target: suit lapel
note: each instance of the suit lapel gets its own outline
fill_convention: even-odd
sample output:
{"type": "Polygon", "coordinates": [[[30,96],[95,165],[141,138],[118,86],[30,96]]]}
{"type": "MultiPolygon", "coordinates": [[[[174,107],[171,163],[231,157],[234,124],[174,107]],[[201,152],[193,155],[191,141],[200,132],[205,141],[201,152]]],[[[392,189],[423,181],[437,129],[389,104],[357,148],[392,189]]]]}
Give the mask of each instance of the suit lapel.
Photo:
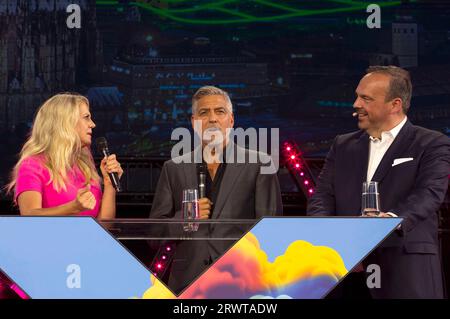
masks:
{"type": "Polygon", "coordinates": [[[196,172],[196,164],[194,163],[184,163],[186,164],[182,164],[185,177],[185,187],[182,188],[184,189],[198,189],[197,175],[196,172]]]}
{"type": "Polygon", "coordinates": [[[227,199],[231,192],[236,186],[236,181],[239,176],[240,175],[245,164],[239,163],[227,163],[226,169],[223,178],[221,182],[220,189],[219,193],[217,197],[216,203],[214,203],[212,218],[217,219],[222,214],[224,206],[227,200],[227,199]]]}
{"type": "Polygon", "coordinates": [[[186,155],[187,159],[186,163],[179,164],[182,165],[185,178],[185,183],[183,187],[183,189],[198,189],[197,172],[197,165],[194,160],[195,152],[192,152],[186,155]]]}
{"type": "Polygon", "coordinates": [[[356,180],[361,187],[363,182],[367,180],[367,174],[369,155],[369,137],[367,133],[363,132],[356,144],[355,150],[353,154],[355,160],[354,163],[355,166],[353,167],[355,176],[356,176],[356,180]]]}
{"type": "Polygon", "coordinates": [[[372,180],[374,181],[381,182],[386,175],[392,167],[393,160],[398,157],[401,156],[404,151],[409,145],[409,140],[413,138],[413,136],[411,133],[411,122],[407,121],[383,157],[374,174],[372,180]]]}

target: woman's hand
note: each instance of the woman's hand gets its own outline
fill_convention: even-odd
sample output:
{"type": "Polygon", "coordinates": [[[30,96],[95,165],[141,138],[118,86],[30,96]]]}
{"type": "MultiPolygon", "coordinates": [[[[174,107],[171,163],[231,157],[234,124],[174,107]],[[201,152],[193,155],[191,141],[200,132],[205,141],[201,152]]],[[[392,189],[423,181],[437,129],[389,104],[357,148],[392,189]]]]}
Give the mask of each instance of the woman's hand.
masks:
{"type": "Polygon", "coordinates": [[[92,210],[94,209],[96,205],[96,201],[95,197],[91,191],[90,190],[90,185],[88,185],[84,188],[78,190],[76,199],[73,202],[77,211],[80,212],[88,210],[92,210]]]}
{"type": "Polygon", "coordinates": [[[103,177],[103,179],[105,187],[110,186],[112,186],[108,173],[117,173],[120,179],[123,173],[123,171],[120,164],[117,160],[115,155],[114,154],[104,158],[101,162],[100,167],[103,177]]]}

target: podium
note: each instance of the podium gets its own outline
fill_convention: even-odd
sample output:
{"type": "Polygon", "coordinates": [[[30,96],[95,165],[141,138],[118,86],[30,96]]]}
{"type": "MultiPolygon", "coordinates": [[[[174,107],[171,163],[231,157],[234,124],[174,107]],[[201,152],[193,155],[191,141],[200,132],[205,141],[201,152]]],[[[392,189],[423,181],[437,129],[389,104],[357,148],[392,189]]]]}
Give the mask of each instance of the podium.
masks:
{"type": "Polygon", "coordinates": [[[180,220],[124,219],[99,222],[89,217],[0,217],[0,269],[32,298],[120,298],[194,298],[211,299],[222,298],[245,299],[273,298],[284,299],[323,298],[363,259],[396,229],[402,218],[286,217],[267,217],[260,220],[211,220],[186,223],[180,220]]]}

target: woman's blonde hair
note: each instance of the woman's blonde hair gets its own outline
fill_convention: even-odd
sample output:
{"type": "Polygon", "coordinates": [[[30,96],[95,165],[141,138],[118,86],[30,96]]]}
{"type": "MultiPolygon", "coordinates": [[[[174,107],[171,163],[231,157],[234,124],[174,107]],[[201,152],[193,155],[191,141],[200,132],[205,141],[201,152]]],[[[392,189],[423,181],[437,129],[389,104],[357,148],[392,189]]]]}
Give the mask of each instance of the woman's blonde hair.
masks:
{"type": "Polygon", "coordinates": [[[66,191],[67,173],[72,169],[74,165],[78,166],[84,176],[87,185],[92,179],[99,182],[100,178],[95,167],[90,149],[82,146],[80,138],[76,130],[76,126],[80,118],[80,106],[83,102],[89,107],[89,102],[87,98],[81,95],[72,93],[62,93],[49,98],[39,109],[36,115],[30,135],[23,147],[20,153],[20,158],[13,170],[10,183],[6,186],[9,193],[16,185],[18,169],[23,161],[30,156],[42,155],[44,160],[44,165],[48,168],[50,175],[50,179],[49,184],[53,183],[55,189],[59,192],[62,190],[66,191]]]}

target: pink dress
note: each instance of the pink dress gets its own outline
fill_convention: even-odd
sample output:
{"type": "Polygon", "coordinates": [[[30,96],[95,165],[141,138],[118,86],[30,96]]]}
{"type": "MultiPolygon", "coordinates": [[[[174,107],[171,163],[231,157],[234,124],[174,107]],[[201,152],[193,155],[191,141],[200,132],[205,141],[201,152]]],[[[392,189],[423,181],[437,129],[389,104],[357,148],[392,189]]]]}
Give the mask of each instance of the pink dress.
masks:
{"type": "MultiPolygon", "coordinates": [[[[46,208],[58,206],[68,203],[76,198],[78,190],[85,187],[84,177],[78,166],[74,166],[72,170],[67,173],[68,180],[66,182],[67,191],[61,190],[58,193],[53,186],[53,183],[49,183],[50,179],[50,174],[44,163],[44,156],[32,156],[24,159],[19,168],[17,178],[15,192],[15,201],[22,192],[29,191],[36,191],[42,194],[42,208],[46,208]]],[[[96,200],[95,209],[81,212],[77,215],[84,216],[88,216],[97,217],[100,209],[102,194],[100,184],[92,179],[90,190],[93,194],[96,200]]]]}

